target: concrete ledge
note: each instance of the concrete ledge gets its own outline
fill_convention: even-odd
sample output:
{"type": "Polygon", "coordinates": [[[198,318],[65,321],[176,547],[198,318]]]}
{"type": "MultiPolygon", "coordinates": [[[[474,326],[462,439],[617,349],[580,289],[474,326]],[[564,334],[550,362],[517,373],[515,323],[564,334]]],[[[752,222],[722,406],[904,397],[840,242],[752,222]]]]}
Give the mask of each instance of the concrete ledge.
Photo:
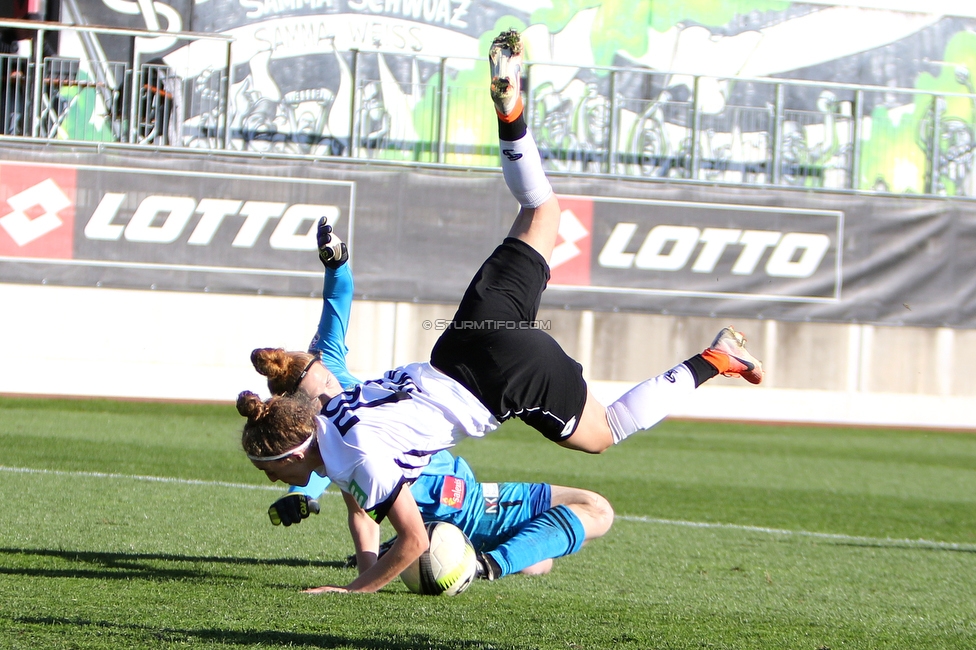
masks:
{"type": "MultiPolygon", "coordinates": [[[[0,319],[0,395],[83,396],[131,399],[232,403],[241,389],[267,394],[267,387],[248,362],[254,347],[280,346],[289,349],[305,349],[318,321],[321,300],[311,299],[0,284],[0,304],[4,305],[4,318],[0,319]]],[[[763,422],[796,422],[976,430],[976,380],[969,369],[976,366],[976,330],[930,330],[829,324],[747,323],[751,345],[764,360],[769,380],[761,387],[740,386],[741,382],[718,378],[703,386],[687,405],[675,405],[671,417],[763,422]]],[[[716,329],[717,321],[636,314],[594,314],[549,310],[557,340],[588,369],[591,389],[606,404],[640,381],[699,351],[716,329]]],[[[392,367],[427,358],[438,332],[420,325],[426,319],[451,318],[452,306],[356,301],[348,339],[350,368],[357,377],[372,378],[392,367]]]]}

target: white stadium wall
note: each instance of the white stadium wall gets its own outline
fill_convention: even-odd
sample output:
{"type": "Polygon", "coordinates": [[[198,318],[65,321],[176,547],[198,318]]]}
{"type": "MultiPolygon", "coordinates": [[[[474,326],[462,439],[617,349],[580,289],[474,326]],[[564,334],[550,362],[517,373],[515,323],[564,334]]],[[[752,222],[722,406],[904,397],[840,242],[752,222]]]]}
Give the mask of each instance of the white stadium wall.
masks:
{"type": "MultiPolygon", "coordinates": [[[[266,395],[267,391],[247,360],[251,349],[268,345],[304,350],[317,326],[319,299],[0,284],[4,316],[0,321],[0,394],[230,402],[245,388],[266,395]]],[[[751,349],[764,360],[768,374],[766,384],[755,388],[719,377],[700,389],[694,402],[674,407],[673,417],[690,418],[976,429],[976,379],[970,369],[976,366],[976,330],[799,323],[737,319],[734,324],[749,335],[751,349]]],[[[612,399],[638,380],[664,370],[703,348],[725,321],[708,318],[547,309],[540,316],[571,355],[582,362],[594,392],[604,400],[612,399]]],[[[396,365],[426,359],[441,320],[451,318],[452,305],[355,301],[348,341],[352,371],[365,379],[396,365]]]]}
{"type": "MultiPolygon", "coordinates": [[[[407,3],[270,3],[253,12],[239,3],[171,3],[167,30],[187,29],[189,37],[140,39],[140,53],[164,60],[152,70],[193,90],[158,116],[145,114],[144,132],[128,128],[92,84],[81,84],[50,131],[0,134],[0,381],[0,393],[231,402],[242,388],[265,392],[247,357],[257,345],[305,349],[317,323],[322,270],[315,257],[314,222],[325,213],[354,252],[357,294],[349,340],[351,369],[365,379],[397,364],[424,359],[469,276],[508,229],[515,206],[497,168],[495,129],[484,127],[485,75],[470,66],[501,18],[525,24],[530,123],[559,125],[568,115],[589,115],[569,137],[558,127],[535,133],[568,224],[547,296],[551,332],[584,367],[593,390],[605,400],[702,349],[720,327],[731,322],[744,331],[769,372],[766,384],[753,388],[719,377],[673,413],[679,417],[976,428],[976,169],[970,156],[942,154],[938,137],[976,137],[972,107],[976,14],[969,3],[946,0],[809,0],[746,15],[672,0],[657,3],[653,22],[632,21],[624,34],[601,28],[602,2],[566,12],[531,9],[532,3],[472,1],[450,15],[408,15],[407,3]],[[396,19],[412,36],[364,28],[396,19]],[[271,27],[284,38],[270,58],[262,35],[271,27]],[[360,119],[349,100],[360,95],[374,102],[360,119]],[[702,151],[684,154],[678,143],[695,138],[702,151]],[[322,27],[312,45],[303,40],[309,25],[322,27]],[[928,140],[934,106],[944,112],[928,140]],[[435,115],[444,127],[425,135],[435,115]],[[228,125],[222,138],[206,125],[228,125]]],[[[103,35],[98,49],[68,29],[59,39],[59,58],[91,71],[95,61],[133,61],[133,38],[103,35]]],[[[142,30],[145,17],[98,0],[77,3],[78,23],[142,30]]]]}

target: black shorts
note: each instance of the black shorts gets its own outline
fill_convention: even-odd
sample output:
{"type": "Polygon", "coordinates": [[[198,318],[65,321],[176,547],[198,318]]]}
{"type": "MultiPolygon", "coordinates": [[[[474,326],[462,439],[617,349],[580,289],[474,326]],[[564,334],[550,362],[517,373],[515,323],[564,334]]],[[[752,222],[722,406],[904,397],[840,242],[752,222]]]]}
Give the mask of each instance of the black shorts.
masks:
{"type": "Polygon", "coordinates": [[[536,319],[543,291],[549,278],[549,268],[542,256],[529,245],[515,238],[507,238],[487,259],[469,285],[450,326],[437,341],[431,353],[431,364],[469,389],[501,421],[517,416],[552,440],[563,440],[571,435],[579,422],[586,399],[587,389],[580,364],[568,356],[536,319]]]}

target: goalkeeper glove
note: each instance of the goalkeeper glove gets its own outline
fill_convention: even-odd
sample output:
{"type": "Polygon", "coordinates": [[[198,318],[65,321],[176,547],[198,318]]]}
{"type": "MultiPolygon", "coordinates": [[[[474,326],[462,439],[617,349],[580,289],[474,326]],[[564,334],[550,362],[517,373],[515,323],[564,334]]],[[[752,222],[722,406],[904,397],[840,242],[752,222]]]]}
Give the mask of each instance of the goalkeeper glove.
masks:
{"type": "Polygon", "coordinates": [[[349,257],[346,245],[338,237],[334,235],[332,226],[328,224],[326,217],[321,217],[319,221],[317,233],[317,242],[320,260],[328,268],[333,269],[337,269],[348,261],[349,257]]]}
{"type": "Polygon", "coordinates": [[[292,492],[274,502],[269,508],[268,512],[272,525],[283,525],[288,526],[299,523],[313,513],[317,514],[320,510],[318,502],[299,492],[292,492]]]}

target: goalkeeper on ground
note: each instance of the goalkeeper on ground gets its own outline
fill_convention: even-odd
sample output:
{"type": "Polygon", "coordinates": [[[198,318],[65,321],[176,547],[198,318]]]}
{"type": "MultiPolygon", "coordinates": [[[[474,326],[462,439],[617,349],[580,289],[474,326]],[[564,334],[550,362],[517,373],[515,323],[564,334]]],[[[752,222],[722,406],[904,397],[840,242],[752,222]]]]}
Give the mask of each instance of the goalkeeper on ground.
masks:
{"type": "MultiPolygon", "coordinates": [[[[513,573],[540,574],[550,571],[553,558],[577,552],[584,542],[604,535],[613,523],[613,511],[607,499],[589,490],[538,483],[479,483],[467,462],[444,451],[437,453],[410,489],[425,522],[444,521],[456,525],[470,538],[478,553],[478,577],[491,580],[513,573]]],[[[323,290],[323,306],[318,328],[307,353],[268,349],[256,350],[251,357],[256,369],[268,378],[269,389],[276,394],[290,393],[300,388],[325,401],[360,382],[348,372],[346,339],[354,287],[346,248],[323,218],[318,230],[319,256],[326,268],[323,290]]],[[[380,545],[379,527],[349,494],[343,493],[356,552],[349,560],[362,572],[369,568],[391,543],[380,545]]],[[[330,484],[330,480],[313,472],[306,486],[294,486],[268,509],[272,523],[288,525],[302,522],[316,507],[315,502],[330,484]]]]}

